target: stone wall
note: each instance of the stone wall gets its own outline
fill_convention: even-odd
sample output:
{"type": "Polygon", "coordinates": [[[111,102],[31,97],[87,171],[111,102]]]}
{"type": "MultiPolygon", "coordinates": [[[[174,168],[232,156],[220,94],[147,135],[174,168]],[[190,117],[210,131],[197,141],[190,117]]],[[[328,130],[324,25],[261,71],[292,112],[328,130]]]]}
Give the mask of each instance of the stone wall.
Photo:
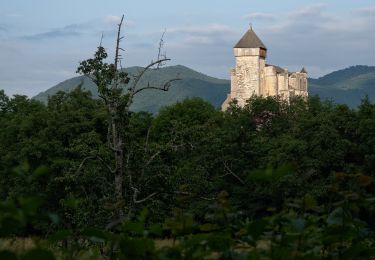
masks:
{"type": "Polygon", "coordinates": [[[259,73],[260,69],[259,57],[255,56],[247,56],[243,57],[237,57],[236,68],[235,70],[236,74],[236,97],[240,105],[243,106],[248,99],[253,95],[259,95],[260,77],[259,73]]]}

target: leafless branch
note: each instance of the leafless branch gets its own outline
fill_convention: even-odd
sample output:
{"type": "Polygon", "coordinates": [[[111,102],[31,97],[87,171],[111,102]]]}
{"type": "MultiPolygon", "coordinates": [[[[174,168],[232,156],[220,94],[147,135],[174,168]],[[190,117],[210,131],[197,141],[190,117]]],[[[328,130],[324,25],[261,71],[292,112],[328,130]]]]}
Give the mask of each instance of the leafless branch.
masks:
{"type": "Polygon", "coordinates": [[[118,67],[119,54],[120,42],[123,37],[119,36],[121,35],[121,31],[122,25],[124,19],[124,15],[122,15],[120,23],[118,25],[117,38],[116,43],[115,62],[115,68],[117,71],[118,67]]]}
{"type": "Polygon", "coordinates": [[[111,173],[115,173],[116,171],[116,169],[112,169],[107,163],[105,163],[104,159],[99,156],[96,156],[98,160],[99,159],[103,165],[107,167],[107,168],[111,173]]]}
{"type": "Polygon", "coordinates": [[[236,174],[230,169],[226,162],[223,162],[225,170],[227,170],[227,172],[228,174],[233,176],[236,179],[243,185],[246,183],[236,174]]]}
{"type": "MultiPolygon", "coordinates": [[[[146,72],[147,71],[154,66],[160,63],[171,60],[167,58],[166,58],[164,59],[163,59],[152,62],[144,68],[143,69],[136,77],[133,84],[132,85],[130,89],[130,91],[135,91],[135,89],[137,86],[140,80],[146,72]]],[[[134,94],[133,95],[134,97],[134,94]]]]}
{"type": "Polygon", "coordinates": [[[104,36],[103,32],[102,31],[100,42],[99,47],[102,47],[102,43],[104,36]]]}
{"type": "Polygon", "coordinates": [[[93,159],[96,157],[94,156],[88,156],[84,158],[80,164],[76,172],[77,175],[79,173],[86,162],[87,161],[91,159],[93,159]]]}
{"type": "Polygon", "coordinates": [[[187,192],[176,191],[171,193],[175,194],[184,195],[192,196],[196,196],[201,199],[204,200],[211,201],[216,200],[215,196],[214,198],[210,198],[202,196],[197,196],[196,194],[188,192],[187,192]]]}
{"type": "Polygon", "coordinates": [[[125,218],[124,217],[120,217],[116,219],[110,222],[110,223],[106,225],[106,230],[110,230],[115,227],[122,223],[123,222],[125,218]]]}
{"type": "MultiPolygon", "coordinates": [[[[166,31],[165,29],[161,37],[159,42],[158,53],[157,60],[165,59],[166,57],[166,55],[164,54],[162,54],[162,50],[164,45],[164,38],[166,31]]],[[[158,63],[157,65],[157,69],[158,69],[165,64],[163,63],[158,63]]]]}
{"type": "Polygon", "coordinates": [[[137,204],[145,202],[155,196],[159,194],[159,192],[154,192],[149,195],[148,196],[144,198],[139,200],[137,199],[139,192],[139,190],[134,187],[130,187],[132,188],[134,192],[133,193],[133,201],[136,205],[137,204]]]}
{"type": "Polygon", "coordinates": [[[167,82],[166,81],[162,87],[156,87],[152,86],[148,83],[149,84],[145,87],[139,89],[133,92],[132,96],[133,96],[142,91],[148,89],[153,89],[165,91],[168,91],[170,86],[171,86],[171,83],[177,81],[182,80],[179,78],[176,78],[169,80],[167,82]]]}
{"type": "Polygon", "coordinates": [[[92,156],[88,156],[83,159],[78,168],[76,172],[77,175],[81,170],[82,168],[88,160],[98,159],[111,173],[115,173],[116,170],[111,168],[108,164],[106,164],[103,158],[102,158],[98,155],[94,155],[92,156]]]}
{"type": "Polygon", "coordinates": [[[151,129],[151,127],[149,127],[147,133],[146,138],[144,151],[146,155],[146,153],[148,148],[149,137],[151,129]]]}
{"type": "Polygon", "coordinates": [[[148,161],[147,160],[146,166],[150,165],[151,162],[159,155],[161,151],[158,151],[152,155],[148,161]]]}

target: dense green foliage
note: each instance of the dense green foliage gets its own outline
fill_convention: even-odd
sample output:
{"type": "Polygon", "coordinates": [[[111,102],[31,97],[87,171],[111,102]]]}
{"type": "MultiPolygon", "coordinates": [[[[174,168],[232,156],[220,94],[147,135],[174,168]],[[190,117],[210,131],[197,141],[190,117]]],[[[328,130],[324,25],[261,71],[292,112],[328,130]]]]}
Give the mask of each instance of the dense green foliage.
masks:
{"type": "Polygon", "coordinates": [[[225,114],[199,98],[189,99],[163,109],[156,115],[140,112],[126,115],[128,122],[123,134],[126,150],[126,169],[138,190],[124,190],[127,219],[119,224],[114,218],[114,208],[121,207],[114,198],[113,175],[108,167],[113,166],[113,155],[107,145],[107,124],[104,104],[79,88],[68,94],[61,92],[51,97],[47,106],[23,96],[8,97],[0,91],[0,238],[37,237],[44,240],[28,251],[18,252],[4,251],[0,246],[0,259],[14,259],[18,256],[27,259],[52,259],[56,257],[122,259],[369,259],[375,254],[374,225],[375,188],[373,180],[375,173],[375,105],[365,98],[356,110],[312,97],[307,100],[295,99],[288,104],[275,98],[252,98],[244,109],[233,104],[225,114]],[[168,246],[159,246],[160,240],[169,242],[168,246]]]}

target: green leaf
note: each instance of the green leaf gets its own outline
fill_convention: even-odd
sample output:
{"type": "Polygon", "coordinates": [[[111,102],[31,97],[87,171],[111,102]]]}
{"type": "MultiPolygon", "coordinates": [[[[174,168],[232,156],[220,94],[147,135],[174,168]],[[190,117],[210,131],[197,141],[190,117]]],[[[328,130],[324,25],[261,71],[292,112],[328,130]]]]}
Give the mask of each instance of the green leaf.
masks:
{"type": "Polygon", "coordinates": [[[24,223],[22,223],[18,220],[12,217],[8,217],[10,216],[3,218],[0,223],[0,237],[5,237],[11,235],[24,225],[24,223]]]}
{"type": "Polygon", "coordinates": [[[6,250],[2,251],[0,251],[0,259],[3,260],[16,260],[18,259],[16,254],[10,251],[6,250]]]}
{"type": "Polygon", "coordinates": [[[328,215],[327,221],[328,225],[342,225],[344,221],[344,212],[343,208],[339,207],[340,208],[337,208],[328,215]]]}
{"type": "Polygon", "coordinates": [[[251,238],[255,241],[258,240],[259,237],[264,233],[265,229],[269,222],[263,219],[259,219],[261,220],[256,220],[251,223],[248,228],[248,233],[253,237],[251,238]]]}
{"type": "Polygon", "coordinates": [[[39,248],[31,250],[24,255],[21,259],[24,260],[54,260],[55,258],[53,254],[49,251],[42,249],[39,248]]]}
{"type": "Polygon", "coordinates": [[[124,224],[124,226],[123,230],[126,231],[135,233],[139,235],[143,235],[144,229],[144,223],[136,222],[128,222],[124,224]]]}
{"type": "Polygon", "coordinates": [[[142,238],[140,239],[136,238],[134,239],[125,239],[120,242],[120,248],[122,252],[124,257],[123,259],[148,259],[146,256],[151,254],[154,251],[155,247],[154,241],[150,239],[146,239],[142,238]]]}
{"type": "Polygon", "coordinates": [[[35,214],[42,204],[42,199],[37,197],[23,197],[19,198],[19,203],[22,209],[25,213],[30,214],[35,214]]]}
{"type": "Polygon", "coordinates": [[[140,212],[138,219],[139,221],[144,223],[146,221],[148,214],[148,210],[149,209],[145,208],[140,212]]]}
{"type": "Polygon", "coordinates": [[[49,172],[49,168],[46,166],[39,166],[38,168],[34,170],[33,175],[33,176],[37,178],[46,174],[49,172]]]}
{"type": "Polygon", "coordinates": [[[50,220],[51,220],[53,224],[58,224],[60,221],[60,219],[58,215],[53,213],[48,213],[48,216],[50,220]]]}
{"type": "Polygon", "coordinates": [[[73,196],[75,195],[69,194],[63,201],[63,203],[66,207],[74,209],[78,207],[80,201],[73,196]]]}
{"type": "Polygon", "coordinates": [[[201,231],[206,232],[212,231],[216,229],[217,229],[217,225],[209,223],[208,223],[201,225],[200,228],[201,231]]]}
{"type": "Polygon", "coordinates": [[[293,167],[287,164],[286,164],[275,169],[271,167],[261,170],[263,169],[254,170],[249,173],[248,176],[249,179],[254,181],[265,182],[269,182],[276,181],[285,176],[292,173],[293,171],[293,167]]]}
{"type": "Polygon", "coordinates": [[[92,241],[95,242],[104,242],[106,241],[108,237],[106,233],[100,230],[94,229],[87,229],[83,231],[82,234],[87,237],[92,241]]]}
{"type": "Polygon", "coordinates": [[[305,226],[305,220],[301,218],[296,218],[298,219],[294,219],[290,220],[290,223],[294,230],[300,233],[304,230],[305,226]]]}
{"type": "Polygon", "coordinates": [[[158,224],[152,224],[149,229],[150,234],[152,234],[158,236],[162,236],[163,231],[162,227],[158,224]]]}
{"type": "Polygon", "coordinates": [[[49,236],[48,239],[51,242],[57,242],[65,239],[69,237],[73,234],[71,230],[60,230],[55,233],[49,236]]]}
{"type": "Polygon", "coordinates": [[[306,210],[307,208],[307,210],[315,208],[317,205],[317,203],[314,197],[310,194],[306,194],[303,199],[303,203],[306,210]]]}
{"type": "Polygon", "coordinates": [[[373,203],[375,202],[375,197],[371,197],[364,199],[368,202],[373,203]]]}

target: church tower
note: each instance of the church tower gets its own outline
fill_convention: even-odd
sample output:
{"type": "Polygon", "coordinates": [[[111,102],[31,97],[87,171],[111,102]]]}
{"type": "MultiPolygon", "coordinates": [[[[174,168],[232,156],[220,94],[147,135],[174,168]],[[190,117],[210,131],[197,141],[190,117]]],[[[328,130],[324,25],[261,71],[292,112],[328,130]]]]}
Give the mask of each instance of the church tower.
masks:
{"type": "MultiPolygon", "coordinates": [[[[231,94],[228,95],[228,102],[233,99],[237,100],[239,105],[243,106],[248,99],[253,95],[261,95],[261,82],[264,76],[262,72],[265,66],[265,60],[267,52],[267,48],[255,33],[251,27],[234,47],[234,54],[236,61],[236,66],[231,72],[231,94]]],[[[222,109],[228,105],[225,101],[222,109]]]]}

